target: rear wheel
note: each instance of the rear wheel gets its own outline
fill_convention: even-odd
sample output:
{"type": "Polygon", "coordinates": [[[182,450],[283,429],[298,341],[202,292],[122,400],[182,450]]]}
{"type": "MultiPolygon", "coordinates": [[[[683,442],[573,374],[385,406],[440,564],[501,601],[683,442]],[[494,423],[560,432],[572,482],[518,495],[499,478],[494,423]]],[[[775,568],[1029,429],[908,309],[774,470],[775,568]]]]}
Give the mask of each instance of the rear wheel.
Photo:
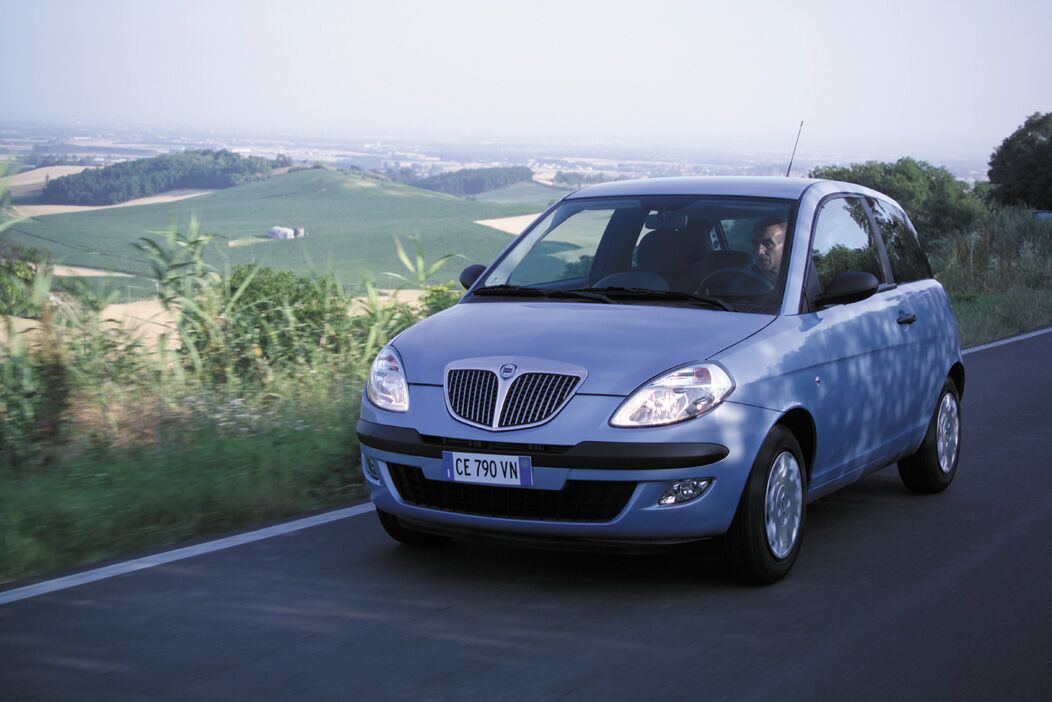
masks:
{"type": "Polygon", "coordinates": [[[901,479],[908,489],[916,493],[933,494],[941,492],[949,486],[955,475],[959,459],[961,428],[959,393],[954,382],[947,377],[941,390],[938,403],[921,445],[915,453],[899,461],[898,468],[901,479]]]}
{"type": "Polygon", "coordinates": [[[448,537],[419,531],[405,527],[396,516],[377,508],[376,512],[382,526],[390,537],[404,544],[418,547],[439,545],[448,541],[448,537]]]}
{"type": "Polygon", "coordinates": [[[799,552],[806,515],[806,474],[799,444],[787,427],[775,426],[762,445],[753,466],[730,529],[724,538],[729,562],[736,575],[750,582],[767,585],[782,579],[791,570],[799,552]]]}

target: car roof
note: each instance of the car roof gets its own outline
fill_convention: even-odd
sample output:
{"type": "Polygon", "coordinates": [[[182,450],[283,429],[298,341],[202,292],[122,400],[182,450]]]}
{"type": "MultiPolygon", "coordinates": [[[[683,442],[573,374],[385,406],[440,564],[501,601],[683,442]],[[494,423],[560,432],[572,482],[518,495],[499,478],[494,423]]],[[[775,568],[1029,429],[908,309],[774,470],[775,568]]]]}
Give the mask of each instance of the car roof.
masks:
{"type": "Polygon", "coordinates": [[[739,176],[697,176],[625,180],[608,182],[585,187],[570,194],[564,199],[576,199],[580,198],[664,195],[703,195],[768,197],[786,199],[798,199],[805,189],[815,184],[828,181],[806,178],[739,176]]]}

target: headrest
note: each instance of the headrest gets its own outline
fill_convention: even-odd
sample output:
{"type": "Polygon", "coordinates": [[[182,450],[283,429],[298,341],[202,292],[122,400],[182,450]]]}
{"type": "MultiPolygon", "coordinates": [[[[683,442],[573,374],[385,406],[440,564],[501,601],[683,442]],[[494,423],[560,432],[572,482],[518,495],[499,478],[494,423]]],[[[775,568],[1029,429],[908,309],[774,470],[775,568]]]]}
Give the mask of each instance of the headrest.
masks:
{"type": "Polygon", "coordinates": [[[647,233],[638,244],[636,255],[636,259],[639,269],[661,273],[679,271],[685,268],[689,263],[687,252],[689,241],[686,234],[667,229],[659,229],[647,233]]]}

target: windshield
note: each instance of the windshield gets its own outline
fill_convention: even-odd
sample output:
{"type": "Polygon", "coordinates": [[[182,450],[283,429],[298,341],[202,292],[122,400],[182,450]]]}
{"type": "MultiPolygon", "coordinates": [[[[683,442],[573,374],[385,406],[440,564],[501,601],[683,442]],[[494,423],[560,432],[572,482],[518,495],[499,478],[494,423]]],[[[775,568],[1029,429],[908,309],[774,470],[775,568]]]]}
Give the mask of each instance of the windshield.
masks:
{"type": "Polygon", "coordinates": [[[561,203],[541,221],[502,259],[474,292],[484,297],[521,295],[549,299],[579,299],[626,304],[703,304],[745,312],[775,313],[781,300],[790,245],[792,200],[740,197],[655,196],[635,198],[604,198],[572,200],[561,203]]]}

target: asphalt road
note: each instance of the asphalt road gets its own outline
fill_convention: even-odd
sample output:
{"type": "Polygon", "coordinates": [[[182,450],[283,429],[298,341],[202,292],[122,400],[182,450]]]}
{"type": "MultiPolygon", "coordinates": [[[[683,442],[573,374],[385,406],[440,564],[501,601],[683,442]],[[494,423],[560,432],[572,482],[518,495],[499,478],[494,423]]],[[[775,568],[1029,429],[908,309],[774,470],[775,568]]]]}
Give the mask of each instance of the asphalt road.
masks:
{"type": "Polygon", "coordinates": [[[759,589],[729,581],[710,556],[694,561],[653,557],[552,553],[469,544],[422,552],[393,544],[369,514],[0,607],[0,699],[179,699],[654,699],[872,699],[877,700],[1052,699],[1052,561],[1051,454],[1052,334],[968,355],[962,457],[956,481],[944,495],[923,498],[907,493],[891,467],[812,505],[801,557],[787,581],[759,589]]]}

